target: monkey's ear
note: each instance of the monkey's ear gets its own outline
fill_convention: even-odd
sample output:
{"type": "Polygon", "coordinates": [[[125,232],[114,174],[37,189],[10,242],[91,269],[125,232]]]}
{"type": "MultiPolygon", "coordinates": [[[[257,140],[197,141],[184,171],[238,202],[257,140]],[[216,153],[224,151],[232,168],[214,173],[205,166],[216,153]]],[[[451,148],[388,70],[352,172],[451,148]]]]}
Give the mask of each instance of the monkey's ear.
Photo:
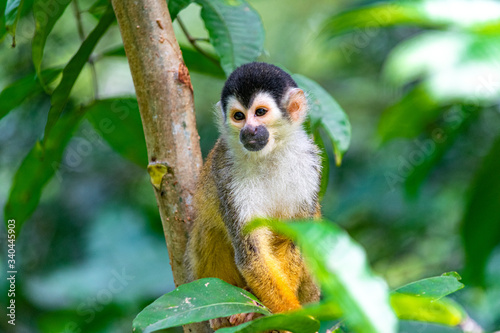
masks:
{"type": "Polygon", "coordinates": [[[217,110],[218,110],[221,115],[222,115],[223,111],[222,110],[221,101],[218,101],[215,106],[217,110]]]}
{"type": "Polygon", "coordinates": [[[214,112],[216,116],[219,121],[223,122],[225,117],[224,118],[224,113],[222,109],[222,105],[220,100],[219,102],[216,103],[214,110],[214,112]]]}
{"type": "Polygon", "coordinates": [[[286,108],[293,122],[301,122],[305,119],[307,111],[307,100],[304,93],[302,89],[298,88],[291,88],[287,93],[287,101],[286,108]]]}
{"type": "Polygon", "coordinates": [[[225,121],[221,103],[220,101],[218,102],[217,102],[213,109],[213,113],[214,113],[216,120],[217,125],[218,123],[219,128],[223,128],[224,127],[224,123],[225,121]]]}

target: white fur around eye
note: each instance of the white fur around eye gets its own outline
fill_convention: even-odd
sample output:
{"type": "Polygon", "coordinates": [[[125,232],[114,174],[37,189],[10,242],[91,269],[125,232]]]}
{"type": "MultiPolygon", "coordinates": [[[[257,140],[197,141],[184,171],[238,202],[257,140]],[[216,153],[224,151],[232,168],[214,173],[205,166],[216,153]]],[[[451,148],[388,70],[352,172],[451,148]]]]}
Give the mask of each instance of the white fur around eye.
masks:
{"type": "Polygon", "coordinates": [[[267,120],[265,121],[270,122],[276,121],[281,118],[282,118],[282,114],[280,109],[273,97],[268,93],[262,92],[257,94],[252,101],[251,105],[249,109],[252,116],[257,108],[263,107],[268,110],[265,116],[267,120]]]}

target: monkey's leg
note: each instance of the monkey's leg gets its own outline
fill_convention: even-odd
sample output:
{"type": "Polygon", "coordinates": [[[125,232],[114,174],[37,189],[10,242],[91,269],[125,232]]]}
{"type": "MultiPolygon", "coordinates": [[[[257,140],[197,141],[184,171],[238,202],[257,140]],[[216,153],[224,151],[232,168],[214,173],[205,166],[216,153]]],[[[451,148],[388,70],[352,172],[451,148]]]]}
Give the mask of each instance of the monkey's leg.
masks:
{"type": "Polygon", "coordinates": [[[302,305],[310,303],[318,302],[320,299],[320,292],[316,284],[312,278],[306,267],[304,266],[304,270],[300,284],[298,292],[298,296],[299,300],[302,305]]]}
{"type": "MultiPolygon", "coordinates": [[[[193,272],[193,276],[197,279],[209,277],[215,277],[221,279],[226,282],[241,288],[245,288],[245,282],[237,268],[234,261],[234,256],[233,247],[228,238],[226,231],[220,227],[209,227],[199,228],[197,227],[193,228],[188,248],[188,253],[190,265],[193,272]]],[[[200,226],[204,222],[203,220],[199,222],[200,226]]]]}
{"type": "Polygon", "coordinates": [[[274,313],[282,312],[300,308],[300,303],[297,297],[298,283],[300,276],[296,276],[298,272],[288,271],[283,267],[283,263],[288,258],[278,258],[273,252],[273,248],[270,243],[275,235],[265,228],[262,228],[254,231],[249,235],[239,238],[239,241],[233,243],[235,250],[236,263],[248,286],[258,299],[274,313]]]}
{"type": "MultiPolygon", "coordinates": [[[[192,231],[188,245],[188,259],[192,272],[194,278],[216,277],[236,286],[243,288],[245,287],[245,283],[236,266],[234,260],[234,252],[225,230],[207,223],[207,219],[203,219],[204,217],[201,213],[196,224],[192,231]]],[[[209,320],[210,327],[215,331],[221,328],[234,326],[236,322],[240,322],[242,318],[221,317],[209,320]]]]}

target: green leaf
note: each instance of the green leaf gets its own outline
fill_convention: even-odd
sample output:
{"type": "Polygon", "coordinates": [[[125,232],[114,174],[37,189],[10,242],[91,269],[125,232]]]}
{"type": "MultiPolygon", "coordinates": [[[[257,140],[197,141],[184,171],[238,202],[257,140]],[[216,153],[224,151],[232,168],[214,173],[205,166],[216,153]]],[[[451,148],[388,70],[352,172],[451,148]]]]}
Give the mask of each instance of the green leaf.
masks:
{"type": "Polygon", "coordinates": [[[441,276],[433,277],[410,283],[395,290],[394,293],[426,297],[432,300],[438,300],[463,288],[463,284],[459,282],[460,277],[455,271],[450,273],[446,273],[441,276]]]}
{"type": "Polygon", "coordinates": [[[389,333],[397,331],[397,320],[389,304],[389,292],[386,284],[381,278],[374,276],[370,269],[363,249],[356,243],[342,230],[331,222],[295,222],[285,223],[274,220],[268,220],[258,219],[249,224],[248,229],[266,226],[290,238],[299,245],[305,260],[321,287],[322,293],[326,300],[335,300],[344,315],[347,324],[353,331],[389,333]]]}
{"type": "MultiPolygon", "coordinates": [[[[27,99],[38,95],[44,91],[40,84],[37,75],[30,74],[7,86],[0,94],[0,120],[11,111],[22,104],[27,99]]],[[[49,69],[42,71],[41,75],[44,77],[45,82],[50,83],[56,79],[61,72],[61,69],[49,69]]]]}
{"type": "Polygon", "coordinates": [[[168,0],[168,7],[171,19],[173,21],[175,20],[179,12],[181,11],[190,5],[193,1],[194,0],[168,0]]]}
{"type": "Polygon", "coordinates": [[[405,183],[405,188],[406,194],[410,197],[416,197],[421,186],[430,173],[442,159],[455,142],[477,118],[480,109],[476,106],[464,106],[455,106],[443,114],[443,123],[429,131],[431,136],[423,139],[418,138],[414,140],[416,146],[414,151],[422,156],[422,160],[415,164],[412,164],[413,170],[407,177],[405,183]]]}
{"type": "Polygon", "coordinates": [[[460,326],[455,326],[451,327],[440,324],[435,324],[416,321],[400,320],[400,332],[405,333],[464,333],[464,330],[461,329],[460,326]]]}
{"type": "MultiPolygon", "coordinates": [[[[46,40],[49,34],[57,21],[61,16],[70,2],[72,0],[36,0],[33,4],[33,13],[35,20],[35,34],[32,41],[32,59],[36,72],[40,75],[42,58],[46,40]]],[[[44,85],[43,81],[41,85],[44,85]]]]}
{"type": "MultiPolygon", "coordinates": [[[[390,293],[390,303],[398,318],[404,320],[410,320],[434,323],[454,326],[465,322],[468,318],[465,312],[461,306],[452,300],[442,297],[462,288],[464,286],[457,281],[460,277],[456,272],[446,273],[439,277],[421,280],[410,284],[390,293]],[[423,289],[430,291],[425,294],[420,293],[423,289]],[[400,289],[405,292],[400,293],[400,289]]],[[[325,300],[318,304],[312,304],[297,312],[303,315],[309,315],[323,322],[337,320],[342,317],[342,312],[335,300],[325,300]]]]}
{"type": "Polygon", "coordinates": [[[318,320],[322,322],[336,320],[340,319],[342,316],[342,310],[339,306],[335,300],[330,299],[324,300],[317,303],[309,304],[305,306],[300,310],[296,312],[303,315],[311,316],[318,320]]]}
{"type": "Polygon", "coordinates": [[[115,48],[111,49],[110,49],[102,53],[102,56],[105,57],[126,57],[126,55],[123,44],[115,48]]]}
{"type": "Polygon", "coordinates": [[[250,333],[267,331],[272,330],[281,330],[292,331],[295,333],[313,333],[318,331],[320,327],[320,323],[312,317],[305,315],[301,315],[300,313],[290,312],[291,313],[277,314],[259,318],[234,327],[224,328],[217,330],[218,333],[250,333]]]}
{"type": "Polygon", "coordinates": [[[320,190],[318,195],[320,200],[323,198],[328,188],[330,165],[327,152],[326,153],[326,148],[318,128],[314,133],[314,140],[315,144],[319,147],[320,151],[321,165],[321,177],[320,190]]]}
{"type": "Polygon", "coordinates": [[[109,0],[96,0],[93,4],[88,10],[88,11],[94,18],[99,19],[103,16],[107,9],[109,4],[109,0]]]}
{"type": "Polygon", "coordinates": [[[500,137],[497,137],[489,152],[484,158],[480,167],[476,173],[473,181],[469,190],[469,196],[464,215],[461,231],[465,252],[465,267],[464,278],[471,283],[479,285],[484,285],[485,268],[492,252],[500,243],[500,177],[497,176],[500,169],[500,137]]]}
{"type": "Polygon", "coordinates": [[[82,44],[77,52],[63,70],[63,76],[61,81],[53,93],[51,99],[51,107],[49,111],[47,123],[45,129],[44,140],[49,135],[52,128],[57,121],[67,102],[72,88],[84,66],[88,60],[94,48],[102,36],[114,21],[115,17],[111,5],[109,5],[107,11],[103,16],[97,25],[82,44]]]}
{"type": "Polygon", "coordinates": [[[425,1],[401,1],[397,3],[383,3],[366,6],[347,11],[334,16],[326,22],[324,32],[330,35],[337,35],[355,29],[372,29],[380,27],[388,27],[398,25],[415,25],[424,28],[440,28],[459,29],[480,32],[491,33],[498,28],[497,23],[500,18],[500,4],[495,1],[472,2],[464,0],[453,1],[453,10],[450,10],[450,2],[446,0],[429,0],[425,1]]]}
{"type": "Polygon", "coordinates": [[[139,332],[147,333],[159,330],[221,317],[226,317],[234,314],[256,312],[266,315],[271,314],[264,306],[257,305],[259,301],[253,295],[246,291],[215,278],[206,278],[195,281],[191,283],[182,285],[173,291],[162,296],[139,313],[133,322],[134,332],[139,332]]]}
{"type": "Polygon", "coordinates": [[[366,6],[343,12],[334,16],[326,21],[323,31],[326,35],[333,36],[341,34],[357,28],[359,29],[379,27],[388,27],[401,24],[412,25],[417,25],[421,27],[444,27],[445,25],[441,22],[437,22],[429,21],[422,12],[418,10],[419,4],[404,2],[400,2],[396,4],[390,3],[383,3],[366,6]]]}
{"type": "MultiPolygon", "coordinates": [[[[450,272],[438,277],[435,277],[411,283],[398,289],[390,293],[390,301],[391,305],[399,319],[421,321],[454,326],[462,323],[468,318],[461,306],[451,300],[442,297],[463,288],[463,284],[459,283],[460,276],[454,272],[450,272]]],[[[297,312],[303,315],[309,315],[323,322],[339,319],[342,315],[342,312],[335,300],[325,300],[318,304],[312,304],[297,312]]]]}
{"type": "Polygon", "coordinates": [[[460,324],[467,318],[465,312],[460,305],[448,298],[443,298],[438,300],[428,297],[423,297],[396,293],[391,294],[391,304],[399,319],[428,322],[442,324],[450,326],[455,326],[460,324]]]}
{"type": "Polygon", "coordinates": [[[196,2],[202,6],[201,16],[209,33],[210,40],[220,58],[222,68],[228,76],[235,68],[246,63],[254,61],[260,56],[263,51],[264,35],[264,28],[260,17],[256,11],[244,0],[196,0],[196,2]]]}
{"type": "Polygon", "coordinates": [[[479,34],[488,35],[499,35],[500,33],[500,21],[492,21],[483,24],[479,24],[476,26],[471,28],[470,30],[475,33],[479,34]]]}
{"type": "Polygon", "coordinates": [[[440,71],[448,71],[460,64],[462,56],[465,52],[469,41],[472,37],[471,35],[462,33],[444,31],[430,31],[419,34],[400,43],[390,52],[384,65],[384,69],[383,74],[384,78],[397,87],[407,84],[419,79],[431,76],[440,71]]]}
{"type": "MultiPolygon", "coordinates": [[[[500,71],[498,71],[498,59],[500,56],[500,46],[498,43],[498,37],[485,37],[471,39],[461,56],[460,62],[451,68],[444,67],[428,78],[425,83],[427,90],[433,94],[434,98],[443,104],[446,103],[463,102],[463,103],[489,106],[498,104],[500,97],[500,71]]],[[[467,38],[462,41],[466,42],[467,38]]]]}
{"type": "Polygon", "coordinates": [[[198,72],[199,73],[208,75],[219,78],[225,78],[225,74],[221,67],[208,59],[197,51],[187,47],[181,46],[182,55],[186,65],[190,71],[198,72]]]}
{"type": "Polygon", "coordinates": [[[15,174],[8,201],[5,207],[5,215],[6,219],[16,219],[16,228],[20,229],[22,225],[32,214],[38,205],[43,189],[59,168],[64,150],[70,139],[74,130],[77,126],[82,118],[84,112],[75,110],[67,113],[62,117],[46,140],[44,148],[38,141],[26,156],[15,174]]]}
{"type": "Polygon", "coordinates": [[[341,164],[342,158],[349,146],[351,138],[351,127],[347,116],[343,110],[338,104],[333,97],[318,84],[312,80],[296,73],[293,78],[302,89],[307,93],[309,102],[309,116],[311,120],[313,131],[318,127],[322,127],[331,140],[334,150],[335,157],[337,165],[341,164]]]}
{"type": "Polygon", "coordinates": [[[500,97],[500,87],[497,83],[500,79],[497,60],[500,56],[500,46],[498,42],[498,37],[480,36],[455,31],[451,32],[439,32],[433,31],[423,33],[401,43],[391,52],[385,65],[384,76],[392,83],[399,87],[419,79],[425,81],[421,84],[432,98],[442,104],[448,104],[458,102],[481,105],[495,105],[500,97]]]}
{"type": "Polygon", "coordinates": [[[2,41],[6,33],[6,22],[5,11],[7,3],[7,1],[6,0],[2,0],[1,2],[0,0],[0,42],[2,41]]]}
{"type": "Polygon", "coordinates": [[[4,19],[6,32],[7,30],[13,38],[12,46],[15,46],[15,37],[17,25],[19,19],[21,15],[22,9],[25,0],[7,0],[5,6],[4,19]]]}
{"type": "Polygon", "coordinates": [[[148,162],[145,139],[140,115],[136,98],[113,98],[115,99],[102,100],[95,102],[88,110],[87,117],[97,131],[109,144],[112,148],[126,158],[142,167],[146,167],[148,162]]]}
{"type": "Polygon", "coordinates": [[[435,99],[430,96],[428,91],[423,86],[417,86],[408,93],[399,101],[394,105],[385,110],[381,116],[378,128],[378,133],[381,138],[382,144],[397,137],[412,138],[418,136],[425,128],[429,123],[437,119],[441,111],[439,103],[435,99]]]}

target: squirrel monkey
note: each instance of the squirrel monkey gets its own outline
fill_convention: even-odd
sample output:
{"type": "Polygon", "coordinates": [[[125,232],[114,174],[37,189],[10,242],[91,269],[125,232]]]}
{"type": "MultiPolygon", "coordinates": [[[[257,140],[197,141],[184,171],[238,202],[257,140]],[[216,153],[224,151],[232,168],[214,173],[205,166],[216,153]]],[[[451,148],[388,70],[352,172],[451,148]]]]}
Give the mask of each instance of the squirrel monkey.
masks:
{"type": "MultiPolygon", "coordinates": [[[[319,215],[318,195],[320,183],[320,152],[302,126],[307,113],[307,101],[303,91],[299,89],[291,76],[276,66],[264,63],[249,63],[238,68],[230,75],[222,91],[218,107],[220,137],[211,151],[203,168],[194,201],[196,215],[188,244],[186,257],[193,279],[216,277],[236,286],[249,290],[267,307],[274,313],[297,309],[303,304],[319,300],[319,292],[304,264],[300,253],[292,241],[273,232],[267,228],[260,228],[248,234],[241,233],[244,225],[256,217],[286,219],[311,218],[319,215]]],[[[252,314],[241,314],[225,318],[219,318],[210,322],[213,329],[240,324],[253,318],[252,314]]]]}

